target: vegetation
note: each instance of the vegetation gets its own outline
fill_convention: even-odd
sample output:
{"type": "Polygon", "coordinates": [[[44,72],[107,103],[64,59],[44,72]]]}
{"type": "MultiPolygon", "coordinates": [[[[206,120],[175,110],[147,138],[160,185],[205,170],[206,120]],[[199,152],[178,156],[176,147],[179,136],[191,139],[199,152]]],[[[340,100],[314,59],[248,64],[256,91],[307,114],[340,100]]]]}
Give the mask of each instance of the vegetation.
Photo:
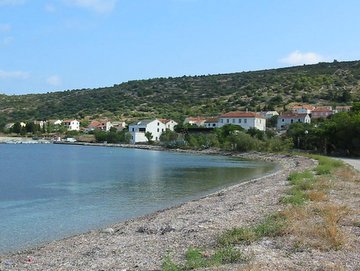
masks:
{"type": "Polygon", "coordinates": [[[200,268],[204,268],[213,266],[217,266],[225,264],[241,262],[245,261],[246,259],[243,254],[232,246],[227,246],[225,247],[220,247],[213,251],[211,255],[205,251],[200,249],[191,247],[186,251],[185,256],[185,262],[183,265],[177,264],[172,260],[170,256],[166,256],[162,264],[162,271],[179,271],[194,270],[200,268]]]}
{"type": "MultiPolygon", "coordinates": [[[[174,271],[191,270],[213,266],[218,266],[227,263],[244,263],[244,266],[251,266],[251,259],[239,249],[265,238],[281,238],[284,234],[294,252],[310,248],[322,250],[338,250],[342,248],[348,238],[341,229],[341,222],[350,212],[349,207],[330,202],[327,195],[329,187],[336,185],[341,186],[343,182],[359,182],[358,178],[359,174],[351,170],[340,161],[318,155],[306,155],[319,161],[318,165],[313,171],[295,172],[290,174],[288,178],[290,187],[289,192],[282,200],[285,205],[283,210],[269,216],[259,223],[251,226],[239,227],[228,230],[219,235],[215,248],[202,249],[190,247],[185,255],[185,261],[182,265],[175,263],[169,255],[165,258],[162,265],[162,270],[174,271]],[[332,176],[336,177],[339,183],[333,184],[332,176]]],[[[359,228],[359,221],[355,220],[352,225],[359,228]]]]}
{"type": "Polygon", "coordinates": [[[108,132],[97,130],[94,133],[96,142],[103,143],[103,142],[112,143],[130,143],[131,136],[129,132],[126,130],[125,129],[119,132],[116,129],[112,128],[111,128],[109,132],[108,132]]]}
{"type": "Polygon", "coordinates": [[[254,111],[275,109],[282,110],[291,102],[300,102],[324,104],[342,103],[347,104],[360,99],[360,61],[342,62],[335,61],[331,63],[323,63],[287,68],[248,72],[200,76],[186,76],[175,78],[158,78],[147,80],[130,81],[112,86],[95,89],[82,89],[42,94],[20,95],[0,95],[0,129],[7,122],[26,121],[57,118],[77,118],[82,119],[86,116],[100,116],[126,119],[156,117],[165,117],[175,119],[181,122],[186,115],[215,115],[222,112],[247,108],[254,111]]]}
{"type": "Polygon", "coordinates": [[[291,137],[297,148],[308,150],[312,150],[326,154],[333,153],[340,153],[348,155],[360,155],[360,103],[354,103],[352,111],[347,113],[347,112],[338,113],[327,119],[318,121],[314,121],[310,124],[296,123],[291,125],[287,133],[288,137],[291,137]]]}
{"type": "Polygon", "coordinates": [[[261,223],[250,227],[246,227],[234,228],[225,232],[220,236],[218,240],[219,244],[224,246],[228,246],[238,244],[249,244],[254,241],[258,240],[264,237],[272,237],[277,236],[282,234],[284,229],[285,223],[284,216],[280,214],[275,214],[268,217],[261,223]]]}

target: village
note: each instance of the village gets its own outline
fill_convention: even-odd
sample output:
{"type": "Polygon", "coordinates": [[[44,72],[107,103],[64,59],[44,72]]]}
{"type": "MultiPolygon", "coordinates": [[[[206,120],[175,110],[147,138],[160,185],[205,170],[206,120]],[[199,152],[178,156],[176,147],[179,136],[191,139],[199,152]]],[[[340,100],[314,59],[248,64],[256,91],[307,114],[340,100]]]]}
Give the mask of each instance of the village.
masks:
{"type": "MultiPolygon", "coordinates": [[[[30,122],[7,123],[4,129],[5,133],[26,135],[26,134],[37,131],[41,134],[54,132],[53,141],[73,142],[78,141],[71,135],[86,134],[92,134],[97,131],[109,132],[110,130],[118,132],[123,131],[128,131],[130,135],[130,144],[141,144],[160,141],[160,137],[166,130],[175,131],[175,127],[180,124],[173,119],[155,118],[152,119],[144,119],[128,124],[124,121],[112,121],[108,119],[96,120],[91,120],[88,125],[82,127],[81,122],[76,119],[58,120],[45,120],[30,122]]],[[[328,118],[334,114],[341,112],[349,112],[352,106],[320,106],[305,104],[291,105],[288,110],[280,114],[276,111],[264,111],[260,112],[240,111],[229,112],[216,116],[205,117],[201,116],[190,116],[186,117],[181,125],[188,128],[198,128],[204,131],[222,127],[229,124],[239,126],[246,130],[251,128],[263,131],[270,129],[280,133],[285,132],[292,123],[311,123],[312,120],[328,118]]]]}

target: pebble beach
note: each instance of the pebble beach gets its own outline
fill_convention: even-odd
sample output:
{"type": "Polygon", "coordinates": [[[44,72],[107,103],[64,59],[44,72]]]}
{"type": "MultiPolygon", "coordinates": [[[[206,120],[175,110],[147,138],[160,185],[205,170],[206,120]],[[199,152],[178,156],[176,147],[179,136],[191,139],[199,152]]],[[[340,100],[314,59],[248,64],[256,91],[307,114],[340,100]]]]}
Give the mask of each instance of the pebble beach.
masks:
{"type": "Polygon", "coordinates": [[[283,194],[287,184],[287,178],[290,172],[303,170],[312,167],[315,162],[307,158],[282,155],[276,155],[243,154],[238,156],[250,159],[260,159],[279,163],[279,170],[273,174],[230,187],[200,199],[144,216],[107,227],[53,242],[35,248],[0,256],[0,270],[157,270],[161,270],[161,264],[165,256],[170,255],[176,260],[181,260],[185,252],[189,247],[210,246],[221,232],[236,226],[250,225],[256,223],[269,213],[279,210],[279,197],[283,194]]]}

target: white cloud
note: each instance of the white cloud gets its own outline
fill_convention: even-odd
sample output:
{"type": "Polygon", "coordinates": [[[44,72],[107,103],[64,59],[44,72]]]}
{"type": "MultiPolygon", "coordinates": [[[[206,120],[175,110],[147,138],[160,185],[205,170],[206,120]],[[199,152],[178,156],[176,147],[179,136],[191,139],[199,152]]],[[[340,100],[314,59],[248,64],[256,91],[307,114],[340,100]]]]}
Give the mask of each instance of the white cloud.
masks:
{"type": "Polygon", "coordinates": [[[0,0],[0,6],[11,5],[17,5],[25,3],[25,0],[0,0]]]}
{"type": "Polygon", "coordinates": [[[287,57],[280,59],[280,62],[291,65],[313,64],[315,64],[325,60],[326,59],[322,56],[318,54],[313,52],[309,52],[303,53],[297,50],[288,55],[287,57]]]}
{"type": "Polygon", "coordinates": [[[29,78],[30,76],[31,75],[27,72],[19,71],[8,71],[0,70],[0,80],[3,79],[19,79],[24,80],[29,78]]]}
{"type": "Polygon", "coordinates": [[[114,9],[118,0],[64,0],[65,3],[72,6],[77,6],[77,7],[89,9],[99,13],[103,13],[110,12],[114,9]]]}
{"type": "Polygon", "coordinates": [[[11,30],[11,25],[9,24],[0,24],[0,32],[6,33],[4,32],[10,32],[11,30]]]}
{"type": "Polygon", "coordinates": [[[57,75],[53,75],[49,77],[48,77],[46,81],[49,85],[54,86],[58,86],[62,84],[62,82],[61,78],[57,75]]]}

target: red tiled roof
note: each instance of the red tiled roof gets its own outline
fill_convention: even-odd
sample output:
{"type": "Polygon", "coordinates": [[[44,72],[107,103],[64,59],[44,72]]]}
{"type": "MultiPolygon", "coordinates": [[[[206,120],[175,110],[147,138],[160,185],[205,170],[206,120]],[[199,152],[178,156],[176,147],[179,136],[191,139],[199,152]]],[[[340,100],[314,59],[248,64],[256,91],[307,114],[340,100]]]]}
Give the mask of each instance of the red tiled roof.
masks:
{"type": "Polygon", "coordinates": [[[313,112],[332,112],[332,110],[325,108],[315,108],[315,109],[311,111],[313,112]]]}
{"type": "Polygon", "coordinates": [[[92,121],[89,125],[88,127],[101,127],[105,126],[105,124],[101,122],[94,120],[96,121],[92,121]]]}
{"type": "Polygon", "coordinates": [[[279,118],[302,118],[307,117],[305,116],[309,114],[282,114],[284,115],[280,115],[279,118]]]}
{"type": "Polygon", "coordinates": [[[203,117],[187,117],[186,119],[189,121],[193,121],[198,122],[204,121],[207,119],[203,117]]]}
{"type": "Polygon", "coordinates": [[[157,119],[160,121],[165,124],[171,121],[170,119],[157,119]]]}
{"type": "Polygon", "coordinates": [[[77,121],[73,119],[71,120],[65,120],[62,122],[66,123],[69,123],[73,121],[77,121]]]}
{"type": "Polygon", "coordinates": [[[223,114],[218,117],[223,118],[236,118],[240,117],[255,118],[261,118],[263,119],[264,117],[254,112],[248,112],[236,111],[234,112],[230,112],[223,114]]]}
{"type": "Polygon", "coordinates": [[[207,118],[205,122],[206,123],[217,123],[218,122],[218,118],[216,117],[212,117],[214,118],[207,118]]]}
{"type": "Polygon", "coordinates": [[[295,109],[300,109],[304,108],[309,110],[313,110],[315,107],[311,105],[295,105],[290,108],[295,109]]]}

